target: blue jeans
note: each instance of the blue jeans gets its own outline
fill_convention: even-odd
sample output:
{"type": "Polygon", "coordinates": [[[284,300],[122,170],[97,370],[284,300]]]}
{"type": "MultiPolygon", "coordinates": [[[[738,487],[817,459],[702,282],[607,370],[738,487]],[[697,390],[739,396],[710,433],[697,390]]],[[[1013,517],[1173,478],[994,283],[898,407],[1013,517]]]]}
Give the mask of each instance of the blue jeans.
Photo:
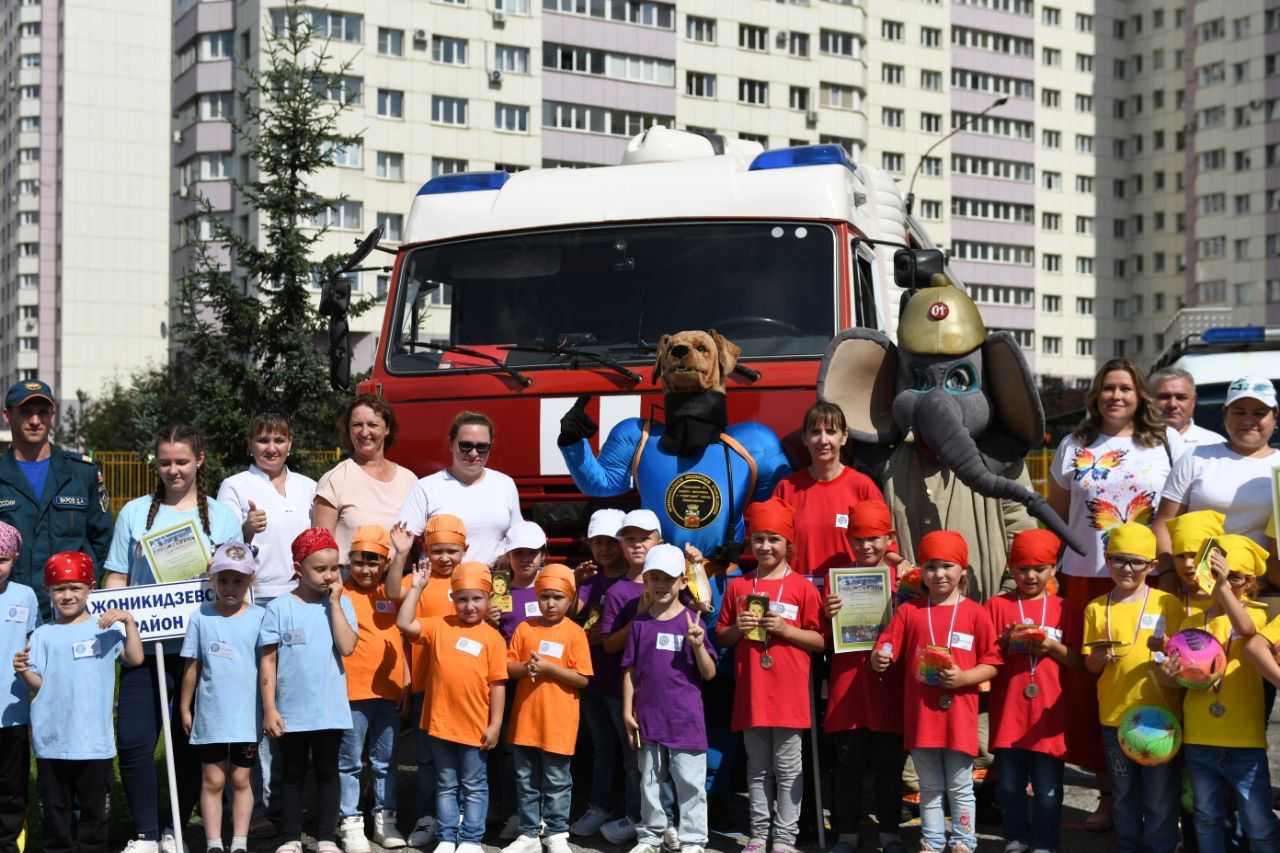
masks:
{"type": "Polygon", "coordinates": [[[436,776],[429,735],[421,726],[425,692],[412,693],[411,708],[411,718],[414,727],[417,764],[415,795],[418,819],[435,816],[436,792],[436,776]]]}
{"type": "Polygon", "coordinates": [[[486,766],[486,755],[478,747],[460,744],[429,736],[432,757],[436,771],[436,813],[438,839],[443,842],[479,844],[484,834],[489,799],[486,766]]]}
{"type": "Polygon", "coordinates": [[[584,691],[581,695],[581,706],[582,716],[590,735],[592,746],[592,786],[589,797],[589,804],[611,815],[616,805],[615,788],[623,753],[630,749],[623,740],[613,722],[609,705],[604,698],[584,691]]]}
{"type": "Polygon", "coordinates": [[[644,742],[638,754],[638,765],[641,773],[642,819],[637,828],[637,841],[659,848],[667,827],[672,821],[671,810],[667,808],[668,789],[665,783],[669,779],[673,787],[678,811],[678,838],[682,847],[693,845],[702,846],[707,843],[706,760],[704,752],[670,749],[655,742],[644,742]]]}
{"type": "Polygon", "coordinates": [[[1063,801],[1064,761],[1047,754],[1024,749],[1007,748],[995,750],[996,792],[1002,815],[1005,840],[1026,842],[1033,849],[1055,850],[1059,847],[1061,814],[1063,801]],[[1029,823],[1026,790],[1028,778],[1033,788],[1034,820],[1029,823]]]}
{"type": "Polygon", "coordinates": [[[1178,822],[1181,776],[1178,761],[1156,766],[1142,766],[1127,757],[1119,746],[1116,727],[1102,726],[1102,735],[1104,751],[1113,782],[1113,804],[1112,817],[1116,833],[1116,853],[1139,853],[1173,851],[1178,844],[1178,822]]]}
{"type": "Polygon", "coordinates": [[[550,836],[567,832],[572,791],[571,756],[557,754],[531,747],[514,745],[513,754],[518,801],[519,828],[525,837],[538,837],[540,826],[545,827],[545,835],[550,836]]]}
{"type": "Polygon", "coordinates": [[[1228,806],[1226,792],[1228,786],[1235,791],[1238,819],[1246,835],[1252,841],[1254,853],[1277,853],[1280,849],[1280,823],[1272,809],[1272,799],[1266,750],[1261,748],[1230,748],[1199,745],[1184,745],[1184,756],[1193,783],[1196,833],[1201,853],[1224,853],[1226,849],[1228,806]]]}
{"type": "Polygon", "coordinates": [[[374,791],[374,811],[395,810],[398,769],[395,759],[395,753],[399,721],[395,702],[384,699],[367,699],[350,702],[352,727],[344,731],[339,756],[340,788],[339,817],[345,817],[360,814],[360,781],[365,746],[368,742],[368,759],[374,791]]]}
{"type": "Polygon", "coordinates": [[[952,820],[952,842],[963,844],[971,850],[976,849],[975,804],[972,781],[973,756],[959,751],[942,748],[924,748],[910,750],[919,781],[922,839],[936,850],[943,850],[947,843],[942,797],[945,792],[949,801],[952,820]]]}

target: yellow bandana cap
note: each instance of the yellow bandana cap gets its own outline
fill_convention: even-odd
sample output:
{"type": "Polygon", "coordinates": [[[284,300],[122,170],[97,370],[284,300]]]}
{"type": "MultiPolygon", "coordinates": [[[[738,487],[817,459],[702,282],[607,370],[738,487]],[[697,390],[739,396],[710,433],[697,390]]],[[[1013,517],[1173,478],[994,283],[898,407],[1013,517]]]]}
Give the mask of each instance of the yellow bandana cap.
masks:
{"type": "Polygon", "coordinates": [[[1225,516],[1218,512],[1210,510],[1202,510],[1183,514],[1165,521],[1172,542],[1171,554],[1198,553],[1203,542],[1209,538],[1220,538],[1226,534],[1223,528],[1225,516]]]}
{"type": "Polygon", "coordinates": [[[1155,559],[1157,550],[1155,535],[1148,526],[1136,522],[1129,522],[1110,529],[1106,551],[1107,555],[1120,554],[1132,555],[1150,561],[1155,559]]]}
{"type": "Polygon", "coordinates": [[[1219,541],[1227,555],[1226,559],[1228,571],[1255,577],[1265,574],[1268,551],[1248,537],[1237,534],[1220,536],[1219,541]]]}

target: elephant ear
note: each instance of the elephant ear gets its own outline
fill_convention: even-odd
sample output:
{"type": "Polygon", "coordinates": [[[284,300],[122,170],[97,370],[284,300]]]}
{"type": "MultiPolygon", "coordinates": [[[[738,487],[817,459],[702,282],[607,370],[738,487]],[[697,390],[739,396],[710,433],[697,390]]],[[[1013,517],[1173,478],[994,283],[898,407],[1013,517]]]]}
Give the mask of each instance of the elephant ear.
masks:
{"type": "Polygon", "coordinates": [[[1040,447],[1044,442],[1045,416],[1034,376],[1013,336],[1007,332],[991,332],[982,347],[985,389],[992,403],[995,422],[1016,441],[1028,450],[1040,447]]]}
{"type": "Polygon", "coordinates": [[[850,328],[836,336],[827,347],[820,365],[817,382],[818,398],[841,406],[849,426],[850,438],[872,444],[887,444],[901,440],[902,434],[893,417],[893,403],[898,390],[897,348],[886,335],[878,331],[864,328],[850,328]]]}

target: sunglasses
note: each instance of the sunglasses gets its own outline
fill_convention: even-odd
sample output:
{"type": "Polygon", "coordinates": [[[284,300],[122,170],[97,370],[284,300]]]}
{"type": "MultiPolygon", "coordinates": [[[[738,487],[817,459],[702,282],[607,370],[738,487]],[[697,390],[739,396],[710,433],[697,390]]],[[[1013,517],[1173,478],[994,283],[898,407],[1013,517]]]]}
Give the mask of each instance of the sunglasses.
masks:
{"type": "Polygon", "coordinates": [[[482,456],[488,454],[492,446],[490,442],[474,442],[462,440],[457,442],[458,449],[464,454],[468,454],[474,452],[482,456]]]}

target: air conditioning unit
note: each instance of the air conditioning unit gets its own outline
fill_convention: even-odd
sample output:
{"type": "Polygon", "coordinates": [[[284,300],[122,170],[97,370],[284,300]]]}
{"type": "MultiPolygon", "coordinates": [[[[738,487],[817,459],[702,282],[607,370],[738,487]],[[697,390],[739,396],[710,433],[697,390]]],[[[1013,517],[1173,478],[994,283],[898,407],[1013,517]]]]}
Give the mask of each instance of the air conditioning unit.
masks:
{"type": "Polygon", "coordinates": [[[185,199],[189,197],[189,185],[182,185],[178,187],[177,194],[179,198],[185,199]]]}
{"type": "Polygon", "coordinates": [[[28,333],[33,333],[36,331],[37,323],[34,319],[28,319],[24,321],[24,331],[28,333]]]}
{"type": "Polygon", "coordinates": [[[1261,109],[1264,105],[1264,101],[1260,99],[1254,99],[1249,102],[1249,107],[1254,110],[1261,109]]]}
{"type": "Polygon", "coordinates": [[[505,11],[499,9],[495,9],[492,13],[492,19],[495,26],[504,26],[506,19],[505,11]]]}
{"type": "Polygon", "coordinates": [[[808,110],[806,113],[806,122],[811,125],[817,124],[819,117],[819,113],[815,110],[808,110]]]}
{"type": "Polygon", "coordinates": [[[500,69],[494,69],[489,72],[489,78],[492,83],[499,83],[503,80],[504,72],[500,69]]]}
{"type": "Polygon", "coordinates": [[[779,30],[776,35],[776,43],[778,47],[786,47],[789,39],[789,34],[787,31],[779,30]]]}
{"type": "Polygon", "coordinates": [[[423,42],[428,38],[425,29],[419,28],[414,30],[413,37],[414,41],[423,42]]]}
{"type": "Polygon", "coordinates": [[[183,140],[183,132],[180,130],[175,130],[172,135],[173,143],[176,144],[181,144],[183,140]]]}

